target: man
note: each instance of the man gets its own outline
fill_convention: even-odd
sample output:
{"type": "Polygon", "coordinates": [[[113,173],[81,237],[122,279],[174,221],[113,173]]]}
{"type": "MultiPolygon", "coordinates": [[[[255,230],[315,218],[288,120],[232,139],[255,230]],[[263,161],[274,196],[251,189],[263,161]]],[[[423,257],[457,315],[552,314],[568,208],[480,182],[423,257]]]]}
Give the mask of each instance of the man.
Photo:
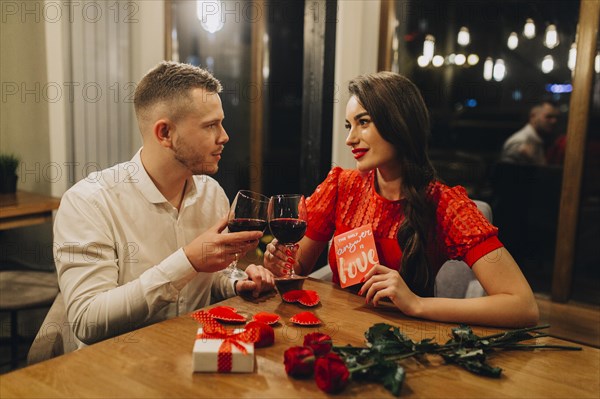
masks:
{"type": "Polygon", "coordinates": [[[273,287],[273,275],[261,266],[250,265],[246,270],[250,280],[232,281],[217,271],[223,269],[237,257],[257,246],[261,232],[244,232],[221,234],[226,227],[229,202],[223,190],[216,181],[207,175],[216,173],[224,147],[229,138],[222,125],[224,115],[219,95],[222,86],[209,72],[193,66],[170,62],[162,62],[147,74],[137,86],[134,97],[135,112],[144,145],[131,160],[91,175],[76,184],[63,195],[54,226],[55,246],[55,261],[61,290],[64,296],[69,320],[78,339],[88,344],[158,321],[189,312],[245,290],[255,295],[273,287]]]}
{"type": "Polygon", "coordinates": [[[558,120],[559,112],[558,108],[550,102],[543,102],[534,106],[530,112],[528,124],[508,138],[503,147],[501,157],[501,161],[507,162],[540,165],[546,165],[546,149],[551,143],[558,120]]]}

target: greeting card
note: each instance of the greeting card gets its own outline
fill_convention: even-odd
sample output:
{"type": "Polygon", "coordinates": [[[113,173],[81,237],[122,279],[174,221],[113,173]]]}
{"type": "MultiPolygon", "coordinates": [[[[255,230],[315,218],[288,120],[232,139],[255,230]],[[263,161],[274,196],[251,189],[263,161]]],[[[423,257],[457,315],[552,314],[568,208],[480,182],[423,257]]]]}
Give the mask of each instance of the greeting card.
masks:
{"type": "Polygon", "coordinates": [[[363,278],[379,261],[372,230],[371,223],[333,237],[334,244],[337,262],[338,272],[340,280],[340,284],[342,288],[354,285],[360,283],[363,278]]]}

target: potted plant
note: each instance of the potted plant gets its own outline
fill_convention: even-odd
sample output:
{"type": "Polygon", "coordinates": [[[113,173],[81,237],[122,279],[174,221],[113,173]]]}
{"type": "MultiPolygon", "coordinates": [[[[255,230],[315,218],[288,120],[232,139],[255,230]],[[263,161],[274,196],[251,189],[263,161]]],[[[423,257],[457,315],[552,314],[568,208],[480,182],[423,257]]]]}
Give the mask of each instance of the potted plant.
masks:
{"type": "Polygon", "coordinates": [[[0,193],[15,193],[17,184],[17,169],[19,165],[20,161],[19,157],[15,155],[11,154],[0,154],[0,193]]]}

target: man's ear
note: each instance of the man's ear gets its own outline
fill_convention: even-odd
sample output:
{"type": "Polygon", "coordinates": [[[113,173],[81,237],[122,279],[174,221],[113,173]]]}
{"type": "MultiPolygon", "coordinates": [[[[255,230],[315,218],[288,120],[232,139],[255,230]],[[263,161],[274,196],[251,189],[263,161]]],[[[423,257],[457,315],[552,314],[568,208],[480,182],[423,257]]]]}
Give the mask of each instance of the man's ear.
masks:
{"type": "Polygon", "coordinates": [[[155,138],[160,145],[168,148],[172,148],[172,136],[174,132],[174,124],[170,120],[166,119],[161,119],[156,121],[153,127],[153,133],[155,138]]]}

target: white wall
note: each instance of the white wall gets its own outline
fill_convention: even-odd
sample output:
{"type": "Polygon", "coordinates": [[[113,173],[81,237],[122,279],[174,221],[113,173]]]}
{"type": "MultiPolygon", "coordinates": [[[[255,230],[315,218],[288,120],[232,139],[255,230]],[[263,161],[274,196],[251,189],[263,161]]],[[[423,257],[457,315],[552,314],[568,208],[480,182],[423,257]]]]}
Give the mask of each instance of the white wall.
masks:
{"type": "Polygon", "coordinates": [[[2,22],[0,26],[0,78],[2,89],[0,116],[0,151],[14,154],[20,157],[21,163],[17,172],[19,176],[17,189],[49,194],[52,180],[45,177],[50,174],[49,166],[50,156],[48,148],[49,144],[48,127],[48,99],[53,97],[46,74],[46,56],[44,22],[41,13],[43,1],[32,1],[26,3],[22,2],[2,3],[2,22]]]}
{"type": "Polygon", "coordinates": [[[338,0],[338,21],[336,33],[335,78],[336,83],[334,97],[335,101],[334,108],[333,123],[332,164],[346,168],[355,168],[356,163],[345,143],[346,136],[345,123],[345,108],[349,97],[347,87],[349,80],[361,74],[377,72],[378,40],[380,4],[380,0],[338,0]]]}
{"type": "MultiPolygon", "coordinates": [[[[139,0],[134,2],[138,5],[138,12],[136,18],[138,22],[132,25],[131,30],[132,67],[131,76],[133,81],[137,83],[151,68],[164,59],[165,37],[165,4],[164,0],[157,0],[149,1],[139,0]]],[[[136,119],[133,117],[132,132],[132,146],[135,151],[141,146],[141,137],[138,128],[136,119]]]]}
{"type": "MultiPolygon", "coordinates": [[[[68,27],[68,19],[60,13],[63,18],[48,18],[45,22],[45,35],[47,78],[48,82],[55,82],[60,87],[64,89],[67,75],[66,64],[68,50],[65,32],[68,27]]],[[[68,141],[67,106],[68,97],[63,89],[63,94],[54,101],[48,103],[48,129],[50,160],[61,168],[57,168],[62,173],[66,173],[65,166],[70,160],[68,141]]],[[[65,174],[51,183],[51,196],[60,197],[70,186],[65,174]]],[[[44,0],[48,6],[55,6],[51,0],[44,0]]]]}

